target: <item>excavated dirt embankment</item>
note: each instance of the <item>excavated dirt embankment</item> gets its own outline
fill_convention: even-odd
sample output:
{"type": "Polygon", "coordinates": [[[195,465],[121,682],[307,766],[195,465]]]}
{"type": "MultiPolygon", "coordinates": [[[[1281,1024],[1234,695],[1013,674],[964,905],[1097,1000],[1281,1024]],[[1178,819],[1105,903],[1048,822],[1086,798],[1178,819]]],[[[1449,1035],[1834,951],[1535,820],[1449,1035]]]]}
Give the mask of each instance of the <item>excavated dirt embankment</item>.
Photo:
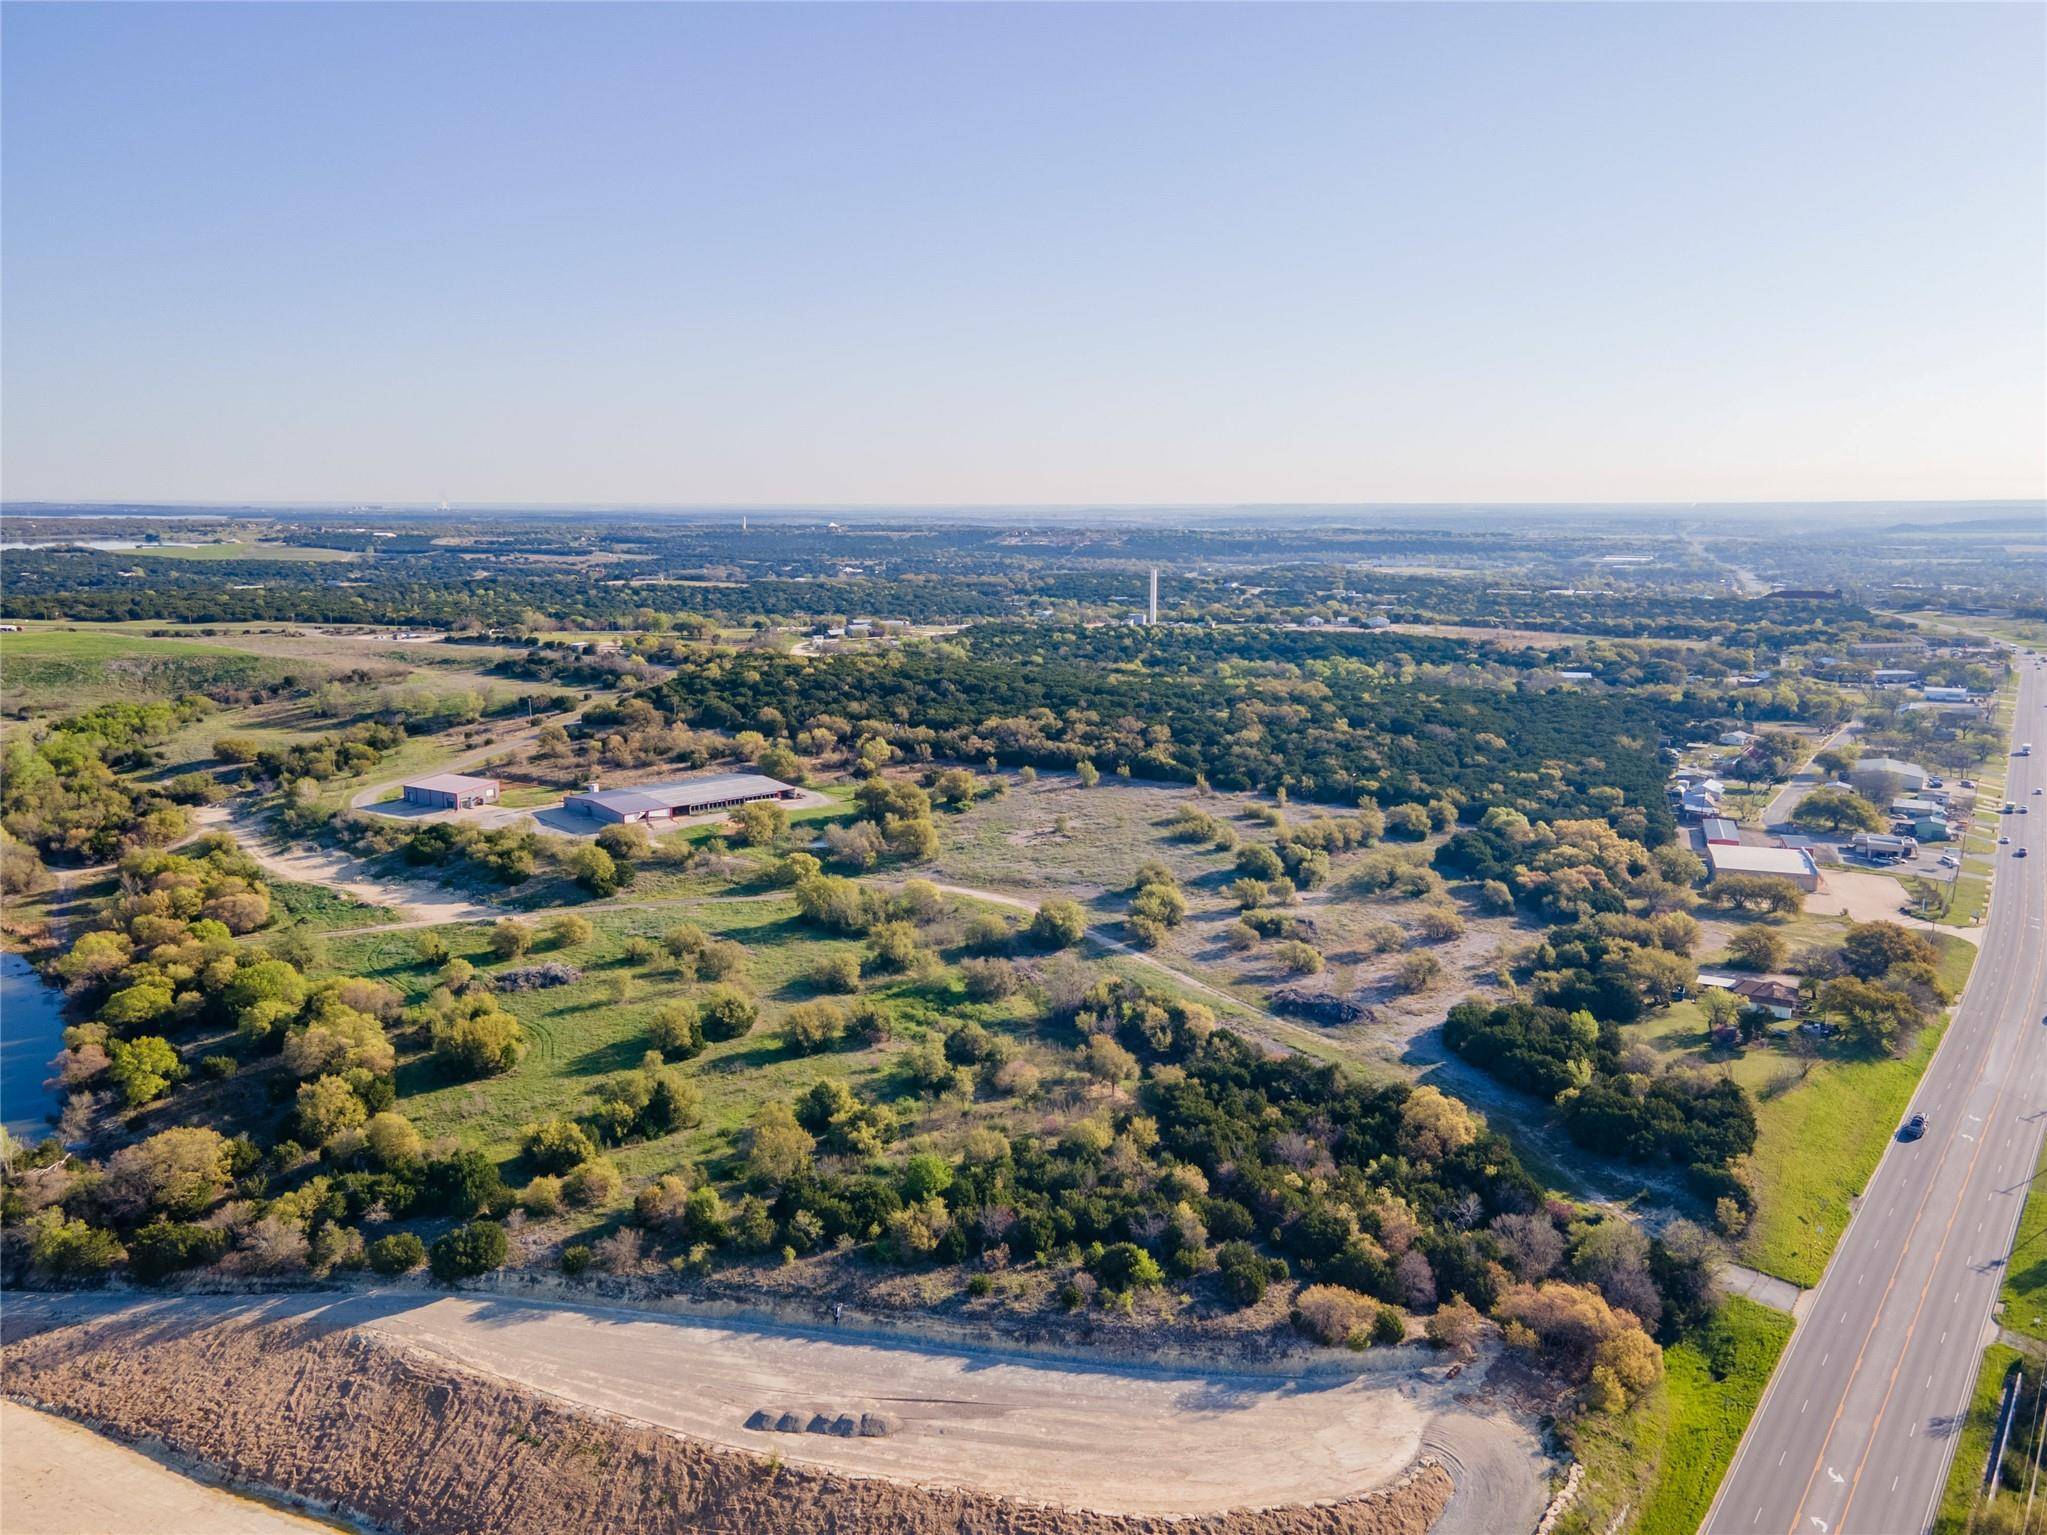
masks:
{"type": "Polygon", "coordinates": [[[296,1495],[410,1535],[635,1535],[698,1529],[729,1535],[997,1535],[1425,1535],[1451,1497],[1452,1481],[1440,1464],[1420,1462],[1396,1484],[1342,1503],[1178,1519],[1119,1516],[1041,1507],[986,1495],[823,1474],[705,1445],[608,1415],[572,1408],[532,1391],[466,1372],[346,1328],[299,1321],[257,1326],[131,1320],[123,1326],[84,1322],[10,1340],[0,1356],[6,1394],[85,1421],[123,1439],[158,1439],[173,1454],[206,1464],[230,1481],[296,1495]]]}

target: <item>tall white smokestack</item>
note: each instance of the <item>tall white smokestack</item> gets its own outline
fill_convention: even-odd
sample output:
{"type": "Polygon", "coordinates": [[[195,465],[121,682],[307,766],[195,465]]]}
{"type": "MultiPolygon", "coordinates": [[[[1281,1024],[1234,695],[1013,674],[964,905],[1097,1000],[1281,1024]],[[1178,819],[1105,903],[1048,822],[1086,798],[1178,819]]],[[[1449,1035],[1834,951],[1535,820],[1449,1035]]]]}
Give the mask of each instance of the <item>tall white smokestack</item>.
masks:
{"type": "Polygon", "coordinates": [[[1156,625],[1158,621],[1158,581],[1159,573],[1157,567],[1151,567],[1149,577],[1148,625],[1156,625]]]}

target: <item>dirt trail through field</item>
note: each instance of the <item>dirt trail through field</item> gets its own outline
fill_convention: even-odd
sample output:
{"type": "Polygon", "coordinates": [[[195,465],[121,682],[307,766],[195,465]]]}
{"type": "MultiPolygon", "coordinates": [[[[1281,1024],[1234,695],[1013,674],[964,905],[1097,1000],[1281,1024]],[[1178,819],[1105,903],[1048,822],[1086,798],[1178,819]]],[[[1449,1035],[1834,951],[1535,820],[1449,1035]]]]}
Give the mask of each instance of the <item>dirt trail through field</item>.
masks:
{"type": "Polygon", "coordinates": [[[252,809],[238,804],[232,807],[209,807],[198,814],[205,824],[222,826],[233,834],[245,853],[267,872],[281,879],[325,886],[370,904],[405,910],[408,921],[417,925],[491,919],[507,914],[506,909],[460,896],[435,883],[394,878],[374,872],[364,860],[342,850],[311,843],[285,845],[258,821],[252,809]]]}
{"type": "MultiPolygon", "coordinates": [[[[119,1436],[151,1435],[245,1484],[284,1488],[423,1535],[712,1528],[744,1532],[1034,1532],[1038,1535],[1423,1535],[1451,1495],[1451,1476],[1418,1454],[1423,1430],[1437,1417],[1461,1418],[1446,1382],[1419,1379],[1401,1353],[1362,1375],[1279,1377],[1127,1369],[776,1329],[398,1290],[344,1296],[21,1297],[5,1317],[7,1393],[102,1423],[119,1436]],[[866,1414],[889,1432],[865,1437],[746,1428],[748,1417],[766,1410],[866,1414]]],[[[1456,1453],[1483,1459],[1483,1447],[1461,1438],[1456,1453]]]]}
{"type": "MultiPolygon", "coordinates": [[[[1240,1016],[1234,1021],[1240,1026],[1247,1020],[1257,1026],[1249,1032],[1284,1050],[1298,1049],[1302,1041],[1316,1038],[1315,1032],[1271,1014],[1115,936],[1106,923],[1088,928],[1087,939],[1101,948],[1149,967],[1190,990],[1215,999],[1240,1016]]],[[[933,882],[939,891],[1033,914],[1040,903],[1010,894],[964,885],[933,882]]]]}

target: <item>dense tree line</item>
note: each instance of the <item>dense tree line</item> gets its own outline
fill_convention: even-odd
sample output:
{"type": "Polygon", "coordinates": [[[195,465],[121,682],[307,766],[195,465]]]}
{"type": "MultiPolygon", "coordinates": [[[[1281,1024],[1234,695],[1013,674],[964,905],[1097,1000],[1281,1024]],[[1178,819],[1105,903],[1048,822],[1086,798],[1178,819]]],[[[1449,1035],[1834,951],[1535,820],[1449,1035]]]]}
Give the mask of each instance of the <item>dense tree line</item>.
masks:
{"type": "Polygon", "coordinates": [[[0,780],[0,823],[8,835],[56,863],[88,863],[113,859],[126,847],[138,844],[163,845],[185,834],[190,822],[168,785],[138,784],[130,775],[155,765],[150,747],[212,707],[204,698],[190,696],[167,703],[108,703],[58,721],[32,738],[24,730],[10,737],[0,780]]]}
{"type": "Polygon", "coordinates": [[[1378,613],[1399,621],[1550,630],[1585,635],[1713,641],[1762,652],[1894,634],[1900,625],[1852,602],[1784,602],[1724,595],[1712,566],[1692,566],[1675,543],[1656,566],[1589,577],[1583,567],[1611,545],[1611,529],[1548,535],[1475,529],[1067,530],[1025,540],[993,527],[921,524],[884,529],[760,528],[649,522],[624,530],[542,522],[518,531],[451,520],[373,537],[345,527],[295,530],[291,537],[360,554],[340,579],[334,567],[269,557],[196,562],[141,557],[97,550],[32,548],[11,555],[6,616],[218,622],[259,620],[420,625],[520,633],[548,627],[629,623],[636,611],[683,608],[738,624],[861,616],[939,623],[1017,614],[1043,606],[1100,617],[1141,606],[1148,564],[1168,566],[1165,611],[1172,619],[1253,624],[1378,613]],[[1466,559],[1491,569],[1459,575],[1359,574],[1347,559],[1466,559]],[[1285,543],[1287,563],[1271,563],[1275,538],[1285,543]]]}
{"type": "Polygon", "coordinates": [[[1167,673],[1110,669],[1050,651],[1030,664],[1006,647],[998,660],[921,646],[894,653],[845,655],[812,662],[758,654],[688,665],[648,695],[669,718],[700,728],[740,731],[769,718],[797,731],[822,718],[848,722],[853,732],[957,758],[1051,767],[1126,768],[1135,775],[1234,789],[1286,789],[1302,799],[1392,805],[1445,799],[1477,809],[1504,803],[1534,816],[1611,815],[1637,838],[1668,841],[1673,825],[1663,791],[1656,715],[1644,705],[1565,692],[1515,692],[1404,680],[1365,664],[1334,665],[1314,675],[1242,676],[1192,665],[1167,673]]]}

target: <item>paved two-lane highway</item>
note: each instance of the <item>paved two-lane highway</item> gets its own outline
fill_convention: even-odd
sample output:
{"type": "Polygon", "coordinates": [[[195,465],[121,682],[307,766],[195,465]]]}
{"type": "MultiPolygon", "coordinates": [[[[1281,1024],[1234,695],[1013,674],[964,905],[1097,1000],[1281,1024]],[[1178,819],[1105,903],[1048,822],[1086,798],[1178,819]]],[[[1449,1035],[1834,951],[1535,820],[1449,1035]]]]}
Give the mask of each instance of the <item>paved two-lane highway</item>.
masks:
{"type": "MultiPolygon", "coordinates": [[[[1975,1381],[2009,1247],[2047,1125],[2047,801],[2030,799],[2033,788],[2047,781],[2047,757],[2012,758],[2006,795],[2032,813],[1999,817],[2012,846],[1997,848],[1995,894],[1973,978],[1910,1107],[1930,1122],[1923,1140],[1893,1143],[1879,1165],[1746,1433],[1704,1528],[1714,1535],[1913,1535],[1930,1527],[1975,1381]]],[[[2022,655],[2013,741],[2047,740],[2047,674],[2022,655]]]]}

